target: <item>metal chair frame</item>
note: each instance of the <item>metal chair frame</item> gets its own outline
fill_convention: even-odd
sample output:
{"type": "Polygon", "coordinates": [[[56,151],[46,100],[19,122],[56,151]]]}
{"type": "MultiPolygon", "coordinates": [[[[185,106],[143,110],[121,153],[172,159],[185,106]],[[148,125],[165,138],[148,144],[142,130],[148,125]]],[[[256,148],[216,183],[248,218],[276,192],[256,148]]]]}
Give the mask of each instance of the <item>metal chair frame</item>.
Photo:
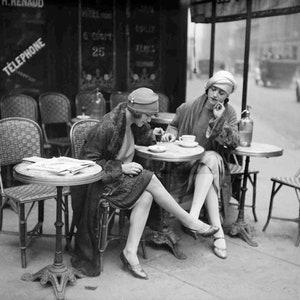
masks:
{"type": "Polygon", "coordinates": [[[60,93],[52,92],[45,92],[39,96],[39,105],[41,116],[41,125],[44,137],[46,143],[57,148],[59,155],[68,155],[70,148],[70,142],[69,133],[71,125],[71,109],[70,100],[64,95],[60,93]],[[64,124],[66,128],[66,136],[58,137],[48,137],[48,133],[47,126],[54,124],[64,124]]]}
{"type": "MultiPolygon", "coordinates": [[[[43,156],[43,138],[41,129],[37,123],[27,118],[14,117],[0,120],[0,134],[1,138],[0,159],[0,186],[1,190],[0,207],[0,233],[12,235],[19,235],[19,239],[21,254],[21,262],[22,268],[27,268],[26,253],[26,249],[33,238],[41,235],[46,236],[55,236],[43,234],[44,208],[44,200],[53,199],[57,198],[57,192],[55,187],[33,184],[25,184],[4,188],[1,173],[1,166],[14,165],[21,162],[24,157],[39,156],[43,156]],[[16,214],[18,214],[19,222],[19,232],[7,231],[2,230],[3,220],[3,212],[4,208],[8,203],[16,214]],[[38,203],[38,219],[36,224],[31,231],[27,231],[27,220],[33,208],[36,203],[38,203]],[[30,203],[30,206],[26,213],[26,208],[30,203]]],[[[69,190],[64,188],[63,194],[64,198],[63,205],[65,216],[65,236],[69,235],[68,200],[69,190]]]]}
{"type": "MultiPolygon", "coordinates": [[[[99,202],[97,210],[98,224],[97,236],[98,242],[98,249],[100,253],[100,265],[101,273],[103,270],[103,259],[104,253],[109,243],[114,240],[120,240],[125,238],[123,231],[127,210],[116,209],[110,206],[109,202],[105,198],[105,194],[104,196],[99,202]],[[119,230],[118,234],[112,234],[111,231],[114,221],[116,215],[120,216],[119,217],[119,230]]],[[[71,128],[70,134],[72,155],[75,159],[79,157],[80,150],[88,133],[94,125],[95,126],[100,120],[92,119],[88,119],[86,120],[81,120],[75,123],[71,128]]],[[[141,244],[144,258],[147,258],[145,237],[143,236],[141,240],[141,244]]],[[[70,231],[69,244],[71,243],[71,240],[74,233],[75,226],[72,220],[70,231]]]]}
{"type": "Polygon", "coordinates": [[[272,183],[273,181],[272,188],[270,199],[268,215],[266,223],[263,228],[263,231],[266,231],[267,228],[271,219],[276,219],[278,220],[296,222],[298,225],[298,235],[295,244],[296,247],[298,247],[300,243],[300,167],[299,169],[295,174],[294,176],[290,177],[272,177],[271,179],[272,183]],[[283,186],[289,187],[294,189],[298,200],[299,205],[298,216],[297,218],[286,218],[282,217],[272,216],[273,203],[275,195],[276,195],[283,186]]]}

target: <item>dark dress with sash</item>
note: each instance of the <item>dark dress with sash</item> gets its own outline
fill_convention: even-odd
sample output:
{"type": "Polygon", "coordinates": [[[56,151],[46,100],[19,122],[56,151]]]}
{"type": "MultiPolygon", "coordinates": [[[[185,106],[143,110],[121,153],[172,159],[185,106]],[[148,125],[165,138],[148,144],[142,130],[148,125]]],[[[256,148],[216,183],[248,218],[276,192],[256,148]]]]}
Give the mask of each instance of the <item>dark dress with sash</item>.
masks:
{"type": "MultiPolygon", "coordinates": [[[[122,173],[121,165],[123,162],[117,158],[119,152],[122,146],[126,128],[126,116],[125,114],[126,104],[122,103],[109,113],[105,115],[101,121],[90,131],[80,153],[80,158],[94,161],[102,167],[103,176],[101,180],[91,184],[73,187],[71,189],[73,216],[73,220],[76,226],[75,245],[71,260],[72,266],[79,270],[84,274],[88,276],[98,276],[100,273],[99,258],[99,254],[97,242],[97,231],[99,219],[99,205],[100,201],[104,196],[114,208],[130,209],[142,194],[152,178],[153,172],[144,169],[139,175],[132,177],[122,173]]],[[[146,125],[139,127],[132,125],[132,130],[134,138],[136,144],[145,145],[149,145],[153,143],[153,138],[150,126],[146,125]]]]}

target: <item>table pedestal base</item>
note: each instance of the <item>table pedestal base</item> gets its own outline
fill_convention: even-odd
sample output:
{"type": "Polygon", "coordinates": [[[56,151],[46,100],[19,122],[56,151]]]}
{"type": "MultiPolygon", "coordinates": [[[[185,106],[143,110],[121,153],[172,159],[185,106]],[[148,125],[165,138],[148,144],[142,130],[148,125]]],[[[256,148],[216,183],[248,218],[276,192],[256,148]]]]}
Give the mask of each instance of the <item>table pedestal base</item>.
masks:
{"type": "Polygon", "coordinates": [[[251,246],[253,247],[257,247],[258,245],[258,243],[252,239],[252,230],[250,226],[246,222],[242,221],[238,221],[233,223],[231,229],[229,233],[230,236],[239,236],[244,240],[251,246]]]}
{"type": "Polygon", "coordinates": [[[186,255],[181,252],[178,248],[178,243],[177,243],[180,239],[178,235],[174,232],[170,226],[170,214],[159,206],[159,205],[154,202],[152,205],[149,216],[147,224],[151,232],[147,236],[147,240],[159,246],[164,245],[168,246],[171,250],[177,259],[186,259],[186,255]]]}
{"type": "Polygon", "coordinates": [[[171,228],[166,229],[162,231],[163,232],[157,231],[155,231],[150,235],[149,240],[154,243],[154,244],[159,246],[164,245],[168,246],[171,250],[176,258],[182,260],[186,259],[187,258],[185,254],[180,251],[178,245],[179,238],[171,228]]]}
{"type": "Polygon", "coordinates": [[[33,274],[28,273],[22,274],[24,275],[20,278],[25,281],[34,281],[40,278],[40,284],[44,286],[49,282],[52,284],[56,298],[58,300],[64,300],[65,288],[69,280],[73,286],[76,282],[76,277],[81,278],[85,276],[75,269],[71,267],[67,267],[64,265],[58,266],[52,265],[48,265],[39,271],[33,274]]]}

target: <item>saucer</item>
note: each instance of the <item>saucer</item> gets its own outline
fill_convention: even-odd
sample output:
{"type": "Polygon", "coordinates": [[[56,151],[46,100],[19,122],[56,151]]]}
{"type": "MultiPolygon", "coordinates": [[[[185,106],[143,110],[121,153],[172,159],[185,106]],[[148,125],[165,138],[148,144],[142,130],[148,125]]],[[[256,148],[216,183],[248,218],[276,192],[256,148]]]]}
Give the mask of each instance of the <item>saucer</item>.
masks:
{"type": "Polygon", "coordinates": [[[77,118],[80,119],[89,119],[92,118],[88,115],[78,115],[77,118]]]}
{"type": "Polygon", "coordinates": [[[167,149],[163,146],[157,145],[152,145],[148,147],[148,150],[152,152],[159,153],[167,151],[165,150],[167,149]]]}
{"type": "Polygon", "coordinates": [[[186,142],[179,141],[179,145],[183,147],[190,148],[192,148],[198,146],[198,142],[184,143],[186,142]]]}

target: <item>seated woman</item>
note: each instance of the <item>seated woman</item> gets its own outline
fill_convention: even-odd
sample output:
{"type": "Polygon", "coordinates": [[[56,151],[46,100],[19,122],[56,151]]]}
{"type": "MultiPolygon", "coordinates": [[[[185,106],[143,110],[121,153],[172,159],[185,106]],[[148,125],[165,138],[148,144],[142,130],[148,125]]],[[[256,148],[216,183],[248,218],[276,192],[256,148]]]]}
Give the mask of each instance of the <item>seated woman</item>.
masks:
{"type": "MultiPolygon", "coordinates": [[[[219,257],[224,259],[227,257],[226,244],[223,230],[221,224],[219,210],[219,201],[222,183],[224,182],[224,163],[222,158],[225,145],[228,149],[238,147],[239,141],[236,113],[234,109],[228,102],[228,97],[236,88],[236,82],[232,74],[226,71],[219,71],[206,82],[205,87],[205,93],[191,103],[185,103],[178,107],[175,117],[171,122],[162,138],[163,141],[173,141],[179,136],[188,134],[196,136],[196,141],[206,150],[202,159],[193,163],[182,163],[177,167],[176,172],[179,176],[184,192],[193,191],[193,199],[190,214],[198,219],[203,205],[205,203],[209,218],[211,223],[221,229],[214,236],[214,253],[219,257]]],[[[227,170],[227,177],[226,184],[222,189],[225,205],[229,202],[231,195],[231,187],[229,170],[227,170]]],[[[183,227],[184,231],[196,238],[198,237],[187,228],[183,227]]]]}
{"type": "Polygon", "coordinates": [[[148,88],[139,88],[131,93],[128,97],[128,102],[120,104],[107,114],[100,121],[90,132],[81,150],[80,158],[92,160],[103,167],[103,176],[102,181],[83,186],[79,186],[71,189],[72,195],[72,204],[75,224],[77,228],[75,239],[75,246],[71,261],[73,266],[87,276],[96,276],[100,274],[99,257],[96,240],[95,231],[97,224],[95,220],[97,206],[105,190],[112,190],[111,194],[104,196],[114,208],[131,209],[129,232],[124,250],[120,253],[120,258],[124,266],[133,276],[143,279],[148,279],[147,275],[140,265],[137,254],[138,247],[147,219],[153,199],[158,204],[177,218],[192,232],[205,236],[211,236],[220,229],[215,226],[210,226],[183,210],[158,179],[151,171],[144,169],[142,165],[133,161],[135,150],[135,144],[150,145],[154,140],[154,136],[149,124],[152,115],[158,112],[158,95],[148,88]]]}

